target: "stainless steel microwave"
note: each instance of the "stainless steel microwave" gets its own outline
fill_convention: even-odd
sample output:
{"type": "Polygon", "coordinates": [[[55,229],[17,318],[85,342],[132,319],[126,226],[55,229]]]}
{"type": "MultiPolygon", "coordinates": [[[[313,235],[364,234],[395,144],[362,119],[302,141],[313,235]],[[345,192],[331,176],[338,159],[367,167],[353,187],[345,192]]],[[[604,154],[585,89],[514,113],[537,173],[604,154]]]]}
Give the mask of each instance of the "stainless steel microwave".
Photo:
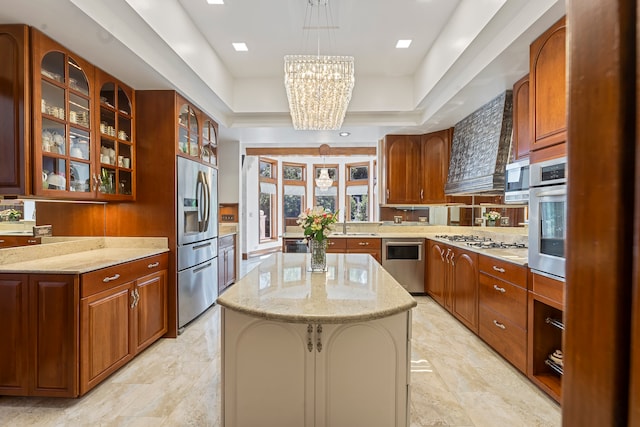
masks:
{"type": "Polygon", "coordinates": [[[528,158],[520,161],[508,164],[505,169],[505,186],[504,203],[521,204],[527,204],[529,201],[529,162],[528,158]]]}

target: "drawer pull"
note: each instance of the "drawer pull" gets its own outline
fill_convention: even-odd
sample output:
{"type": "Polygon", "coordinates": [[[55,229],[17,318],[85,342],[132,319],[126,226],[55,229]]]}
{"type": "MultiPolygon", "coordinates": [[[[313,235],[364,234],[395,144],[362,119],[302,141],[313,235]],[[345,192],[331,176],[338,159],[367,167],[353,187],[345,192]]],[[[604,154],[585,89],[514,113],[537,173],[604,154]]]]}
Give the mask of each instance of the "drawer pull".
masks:
{"type": "Polygon", "coordinates": [[[153,262],[155,263],[148,264],[148,268],[151,269],[159,266],[160,263],[158,262],[153,262]]]}
{"type": "Polygon", "coordinates": [[[505,288],[500,287],[495,284],[494,283],[493,288],[497,291],[503,293],[507,292],[506,291],[505,288]]]}
{"type": "Polygon", "coordinates": [[[105,277],[103,280],[104,283],[107,283],[111,281],[116,280],[121,277],[120,276],[120,275],[116,273],[115,275],[109,277],[105,277]]]}
{"type": "Polygon", "coordinates": [[[331,245],[335,245],[335,242],[329,241],[328,244],[331,245]]]}
{"type": "Polygon", "coordinates": [[[494,265],[493,267],[493,271],[494,270],[501,273],[505,273],[506,270],[503,268],[498,267],[494,265]]]}
{"type": "Polygon", "coordinates": [[[493,322],[495,326],[499,328],[504,330],[505,329],[506,329],[505,325],[501,323],[494,319],[493,322]]]}
{"type": "Polygon", "coordinates": [[[5,240],[4,239],[0,239],[0,243],[5,243],[5,240]]]}
{"type": "Polygon", "coordinates": [[[198,245],[192,247],[193,250],[197,250],[205,248],[211,246],[211,243],[207,243],[198,245]]]}
{"type": "Polygon", "coordinates": [[[32,244],[38,243],[37,242],[37,240],[35,239],[29,239],[28,238],[27,243],[32,244]]]}
{"type": "Polygon", "coordinates": [[[369,242],[359,242],[358,244],[361,246],[365,246],[369,245],[369,242]]]}

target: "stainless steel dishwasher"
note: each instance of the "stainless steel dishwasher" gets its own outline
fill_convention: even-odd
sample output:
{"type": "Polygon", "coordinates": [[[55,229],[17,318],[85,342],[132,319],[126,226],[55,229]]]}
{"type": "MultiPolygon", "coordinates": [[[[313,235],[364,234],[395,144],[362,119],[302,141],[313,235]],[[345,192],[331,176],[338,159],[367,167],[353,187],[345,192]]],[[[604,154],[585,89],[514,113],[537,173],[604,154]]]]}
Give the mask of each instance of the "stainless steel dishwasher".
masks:
{"type": "Polygon", "coordinates": [[[425,270],[425,257],[424,250],[425,242],[423,238],[386,238],[382,240],[382,266],[410,293],[425,293],[425,287],[424,278],[425,270]]]}

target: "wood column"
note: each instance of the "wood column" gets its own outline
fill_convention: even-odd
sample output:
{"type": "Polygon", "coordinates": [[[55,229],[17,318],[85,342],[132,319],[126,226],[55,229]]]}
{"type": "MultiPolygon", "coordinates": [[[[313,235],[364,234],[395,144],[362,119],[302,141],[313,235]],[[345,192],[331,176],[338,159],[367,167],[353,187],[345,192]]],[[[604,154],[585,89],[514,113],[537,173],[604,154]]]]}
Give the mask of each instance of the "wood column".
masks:
{"type": "Polygon", "coordinates": [[[635,95],[635,42],[636,0],[567,0],[568,34],[568,160],[569,174],[568,195],[565,334],[564,341],[565,358],[562,397],[564,426],[627,426],[630,362],[631,302],[635,251],[639,250],[638,237],[634,238],[634,177],[636,149],[635,134],[636,99],[635,95]]]}

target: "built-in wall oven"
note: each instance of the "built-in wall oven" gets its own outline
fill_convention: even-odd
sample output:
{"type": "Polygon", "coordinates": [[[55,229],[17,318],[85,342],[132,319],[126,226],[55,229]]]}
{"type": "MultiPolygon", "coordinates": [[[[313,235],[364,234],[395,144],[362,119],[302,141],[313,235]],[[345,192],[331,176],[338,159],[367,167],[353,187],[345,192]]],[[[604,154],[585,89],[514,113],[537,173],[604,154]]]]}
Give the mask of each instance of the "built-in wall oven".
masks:
{"type": "Polygon", "coordinates": [[[565,275],[565,266],[567,194],[567,157],[563,157],[529,165],[530,166],[529,239],[529,267],[533,270],[555,276],[563,279],[565,275]]]}
{"type": "Polygon", "coordinates": [[[424,275],[425,271],[424,243],[424,239],[420,238],[386,238],[382,240],[382,267],[389,272],[409,293],[425,293],[424,275]]]}

